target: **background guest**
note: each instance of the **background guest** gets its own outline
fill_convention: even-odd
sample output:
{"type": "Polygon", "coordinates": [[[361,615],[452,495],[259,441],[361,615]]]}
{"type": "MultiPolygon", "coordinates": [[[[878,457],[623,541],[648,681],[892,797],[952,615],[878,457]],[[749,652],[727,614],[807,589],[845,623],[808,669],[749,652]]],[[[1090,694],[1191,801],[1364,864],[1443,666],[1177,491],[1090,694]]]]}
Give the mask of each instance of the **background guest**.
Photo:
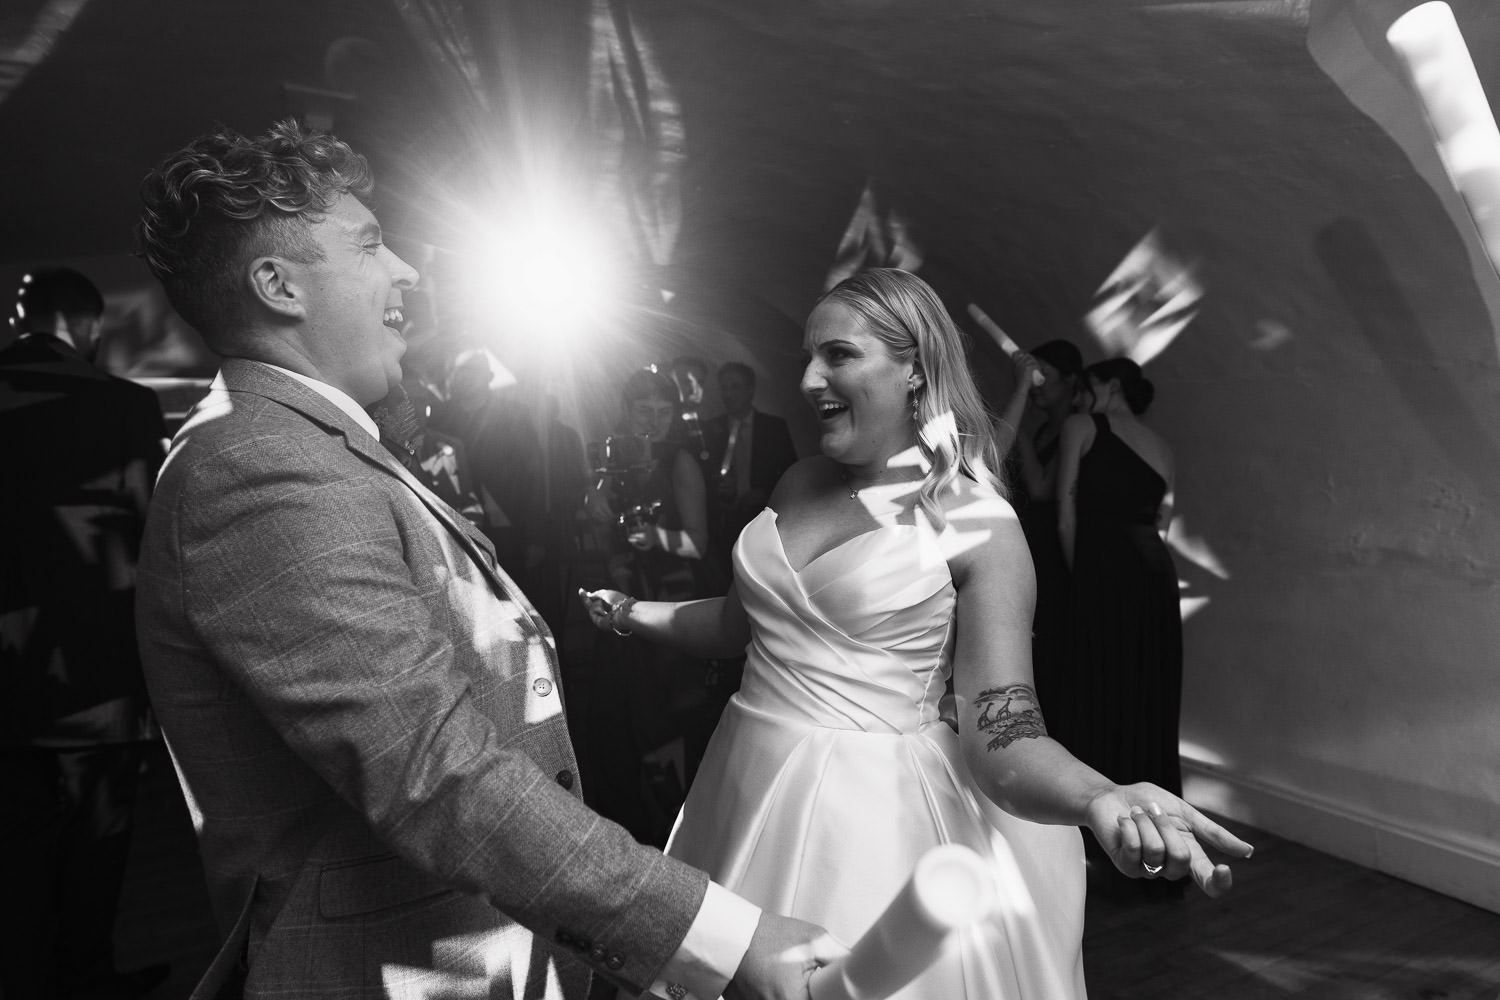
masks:
{"type": "Polygon", "coordinates": [[[684,442],[679,419],[681,405],[675,383],[652,366],[629,375],[622,388],[622,415],[615,441],[618,448],[637,449],[639,454],[614,458],[615,474],[589,488],[585,503],[591,517],[600,525],[615,525],[611,577],[651,591],[700,590],[701,564],[708,552],[706,489],[701,470],[684,442]]]}
{"type": "Polygon", "coordinates": [[[708,364],[701,358],[694,356],[679,356],[672,361],[670,375],[678,389],[680,405],[679,416],[682,438],[693,455],[701,462],[707,462],[709,457],[702,427],[702,412],[708,375],[708,364]]]}
{"type": "Polygon", "coordinates": [[[580,531],[586,530],[587,521],[581,520],[590,472],[582,437],[575,428],[563,422],[559,400],[549,392],[539,402],[537,455],[542,465],[537,479],[542,488],[540,529],[532,538],[544,547],[544,557],[525,575],[525,588],[536,607],[555,634],[562,635],[567,610],[575,596],[563,591],[566,576],[565,563],[576,549],[580,531]]]}
{"type": "Polygon", "coordinates": [[[514,578],[523,579],[540,565],[544,556],[544,486],[535,417],[517,399],[503,397],[495,387],[498,364],[486,350],[471,349],[456,356],[448,382],[447,401],[433,404],[428,423],[431,429],[457,438],[463,445],[468,472],[485,510],[484,532],[494,545],[501,564],[514,578]]]}
{"type": "Polygon", "coordinates": [[[725,412],[707,422],[710,462],[717,475],[716,492],[722,504],[723,518],[715,535],[722,565],[729,566],[729,555],[740,531],[765,507],[771,492],[785,471],[798,459],[785,419],[754,409],[756,378],[754,370],[744,363],[728,362],[719,369],[718,384],[725,412]]]}
{"type": "Polygon", "coordinates": [[[147,499],[163,457],[164,423],[155,393],[93,366],[104,302],[92,282],[73,270],[36,271],[22,287],[16,308],[21,338],[0,354],[0,439],[6,441],[8,480],[0,498],[0,761],[0,792],[5,818],[0,827],[0,879],[5,887],[4,926],[0,938],[0,993],[11,1000],[39,997],[132,997],[144,994],[168,975],[164,964],[122,973],[114,969],[113,933],[144,749],[152,730],[133,623],[136,568],[147,499]]]}
{"type": "MultiPolygon", "coordinates": [[[[1170,523],[1175,472],[1173,454],[1163,439],[1138,420],[1153,400],[1154,388],[1134,361],[1118,358],[1092,365],[1086,372],[1093,396],[1092,413],[1069,416],[1063,424],[1058,482],[1060,542],[1072,573],[1066,678],[1059,688],[1058,711],[1048,713],[1059,740],[1085,762],[1122,782],[1150,781],[1178,795],[1181,790],[1178,741],[1182,670],[1182,636],[1177,575],[1162,534],[1170,523]]],[[[1180,888],[1152,888],[1140,882],[1140,892],[1180,897],[1180,888]]]]}
{"type": "MultiPolygon", "coordinates": [[[[594,660],[611,666],[595,673],[583,729],[586,795],[598,811],[626,827],[640,842],[663,846],[723,703],[715,694],[717,677],[697,658],[603,634],[594,660]]],[[[723,592],[723,583],[708,562],[707,494],[700,465],[683,440],[679,392],[673,381],[653,366],[632,373],[623,383],[621,431],[606,444],[608,476],[589,490],[585,505],[591,517],[610,535],[610,577],[620,585],[667,600],[691,600],[723,592]]]]}
{"type": "Polygon", "coordinates": [[[1055,705],[1063,695],[1058,689],[1066,645],[1069,576],[1058,534],[1057,487],[1058,455],[1062,425],[1080,407],[1080,376],[1084,366],[1080,350],[1070,341],[1054,338],[1031,351],[1014,354],[1017,386],[997,426],[997,440],[1011,442],[1006,465],[1012,496],[1032,557],[1037,584],[1033,631],[1033,664],[1038,693],[1044,705],[1055,705]]]}

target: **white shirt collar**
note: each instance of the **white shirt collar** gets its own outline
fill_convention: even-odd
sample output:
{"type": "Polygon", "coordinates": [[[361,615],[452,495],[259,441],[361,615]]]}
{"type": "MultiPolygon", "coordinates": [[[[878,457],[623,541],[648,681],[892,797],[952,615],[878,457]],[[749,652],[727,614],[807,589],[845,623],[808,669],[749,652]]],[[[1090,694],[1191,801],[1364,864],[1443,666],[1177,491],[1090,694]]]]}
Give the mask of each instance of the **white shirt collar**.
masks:
{"type": "Polygon", "coordinates": [[[373,419],[353,398],[336,387],[293,371],[272,364],[266,363],[271,368],[296,380],[326,398],[357,423],[379,442],[380,431],[373,419]]]}

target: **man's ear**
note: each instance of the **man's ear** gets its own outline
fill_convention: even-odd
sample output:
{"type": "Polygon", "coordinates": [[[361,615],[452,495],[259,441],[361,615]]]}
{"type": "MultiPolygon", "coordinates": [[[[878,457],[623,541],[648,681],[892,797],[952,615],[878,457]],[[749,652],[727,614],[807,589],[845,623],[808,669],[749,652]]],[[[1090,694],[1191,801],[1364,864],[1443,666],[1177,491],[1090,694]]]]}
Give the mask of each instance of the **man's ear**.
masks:
{"type": "Polygon", "coordinates": [[[305,303],[299,276],[289,261],[272,255],[255,258],[251,263],[248,277],[250,291],[253,301],[283,317],[300,318],[305,315],[305,303]]]}

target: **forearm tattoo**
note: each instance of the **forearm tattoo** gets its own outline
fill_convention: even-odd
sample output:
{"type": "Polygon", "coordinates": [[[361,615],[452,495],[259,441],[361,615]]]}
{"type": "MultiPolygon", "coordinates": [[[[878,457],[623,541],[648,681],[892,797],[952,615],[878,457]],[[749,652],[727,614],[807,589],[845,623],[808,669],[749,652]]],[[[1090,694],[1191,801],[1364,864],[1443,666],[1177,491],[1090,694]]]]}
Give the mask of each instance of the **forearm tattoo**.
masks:
{"type": "Polygon", "coordinates": [[[1018,740],[1040,738],[1047,735],[1045,725],[1035,691],[1029,684],[1015,684],[1000,688],[987,689],[978,695],[976,702],[980,710],[976,728],[992,737],[985,748],[990,751],[1007,747],[1018,740]]]}

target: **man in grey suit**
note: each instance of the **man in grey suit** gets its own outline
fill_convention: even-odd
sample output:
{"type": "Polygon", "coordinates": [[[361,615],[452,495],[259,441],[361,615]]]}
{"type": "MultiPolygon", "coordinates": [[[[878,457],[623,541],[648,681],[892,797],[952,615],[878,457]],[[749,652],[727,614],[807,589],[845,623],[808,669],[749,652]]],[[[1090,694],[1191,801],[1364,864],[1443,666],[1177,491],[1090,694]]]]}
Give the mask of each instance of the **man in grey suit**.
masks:
{"type": "Polygon", "coordinates": [[[226,940],[195,995],[314,997],[473,996],[586,997],[591,970],[628,992],[673,997],[806,997],[811,970],[837,953],[815,926],[762,912],[691,869],[643,846],[583,806],[561,704],[554,643],[544,623],[496,563],[486,539],[416,481],[383,447],[365,407],[383,398],[401,379],[401,300],[419,276],[381,242],[366,162],[339,140],[283,123],[255,140],[222,129],[169,156],[143,184],[142,253],[176,309],[225,360],[219,377],[173,441],[149,514],[140,568],[138,627],[148,686],[196,818],[211,894],[226,940]]]}

